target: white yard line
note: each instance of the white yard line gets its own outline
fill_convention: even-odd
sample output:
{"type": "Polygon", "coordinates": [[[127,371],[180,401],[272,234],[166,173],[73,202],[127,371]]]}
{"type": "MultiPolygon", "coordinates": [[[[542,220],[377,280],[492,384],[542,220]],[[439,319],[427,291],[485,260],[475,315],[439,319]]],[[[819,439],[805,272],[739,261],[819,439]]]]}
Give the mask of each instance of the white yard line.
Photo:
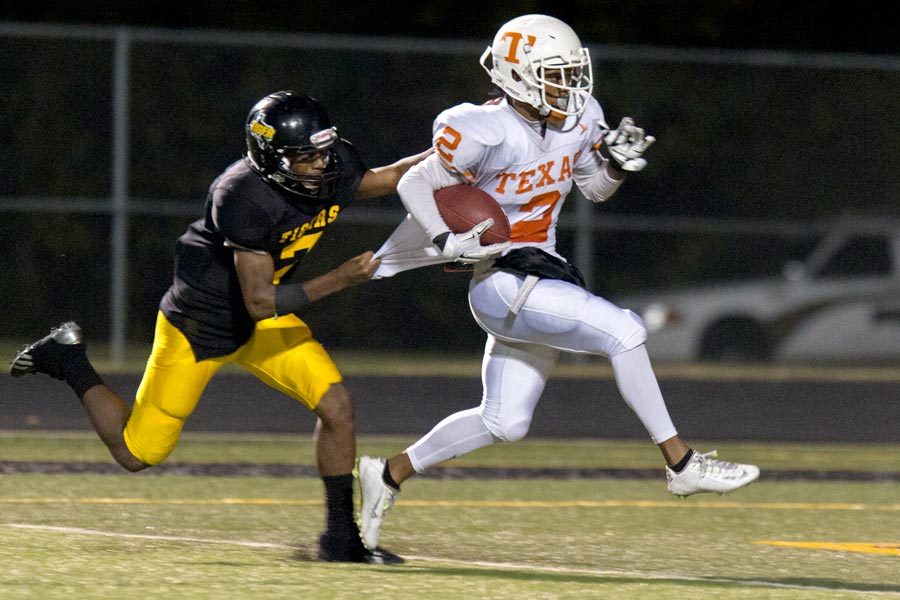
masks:
{"type": "MultiPolygon", "coordinates": [[[[480,568],[502,569],[570,574],[594,575],[600,577],[632,577],[659,580],[668,580],[703,583],[722,583],[753,587],[851,593],[870,596],[900,597],[900,592],[889,591],[861,590],[851,588],[793,584],[787,584],[763,580],[752,580],[711,577],[694,577],[674,574],[647,572],[636,572],[515,563],[463,560],[421,556],[404,556],[409,562],[422,562],[480,568]]],[[[227,545],[251,548],[287,550],[296,550],[295,546],[275,543],[195,537],[124,533],[77,528],[18,523],[6,523],[6,527],[73,535],[83,535],[129,539],[140,539],[189,543],[227,545]]]]}
{"type": "Polygon", "coordinates": [[[253,548],[276,549],[296,549],[291,546],[283,544],[260,542],[207,538],[145,534],[134,534],[86,529],[81,528],[12,523],[6,523],[8,527],[65,534],[83,535],[130,539],[139,539],[159,541],[167,541],[193,543],[232,545],[253,548]]]}

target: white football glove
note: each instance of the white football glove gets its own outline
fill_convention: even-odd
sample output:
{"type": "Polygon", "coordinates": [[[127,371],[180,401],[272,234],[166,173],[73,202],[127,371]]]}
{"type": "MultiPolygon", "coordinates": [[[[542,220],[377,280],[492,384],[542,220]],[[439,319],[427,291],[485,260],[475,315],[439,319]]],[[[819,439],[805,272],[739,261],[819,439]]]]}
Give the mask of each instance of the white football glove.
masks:
{"type": "Polygon", "coordinates": [[[495,223],[491,217],[477,225],[467,232],[458,234],[450,233],[443,245],[442,252],[445,258],[468,264],[476,263],[493,257],[503,252],[511,246],[511,242],[505,242],[483,246],[480,241],[481,235],[495,223]]]}
{"type": "Polygon", "coordinates": [[[611,131],[604,121],[598,121],[601,131],[601,142],[611,158],[623,171],[636,172],[642,170],[648,162],[640,156],[655,142],[655,136],[645,135],[644,130],[634,125],[633,118],[625,117],[621,121],[617,129],[611,131]]]}

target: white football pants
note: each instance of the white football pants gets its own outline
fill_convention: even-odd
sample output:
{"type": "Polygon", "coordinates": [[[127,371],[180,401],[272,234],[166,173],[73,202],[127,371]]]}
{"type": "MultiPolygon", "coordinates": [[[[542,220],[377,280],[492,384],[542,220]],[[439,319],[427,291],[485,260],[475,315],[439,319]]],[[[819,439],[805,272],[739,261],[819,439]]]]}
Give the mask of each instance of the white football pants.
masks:
{"type": "Polygon", "coordinates": [[[415,470],[420,473],[431,466],[491,444],[496,440],[516,442],[528,433],[535,408],[560,351],[602,355],[610,358],[618,388],[624,399],[644,425],[654,442],[659,443],[676,435],[645,349],[646,331],[639,317],[575,285],[556,280],[540,279],[516,316],[509,312],[524,278],[509,273],[496,271],[476,275],[469,286],[469,303],[476,321],[488,334],[482,368],[483,396],[481,406],[453,414],[439,423],[427,434],[406,450],[415,470]]]}

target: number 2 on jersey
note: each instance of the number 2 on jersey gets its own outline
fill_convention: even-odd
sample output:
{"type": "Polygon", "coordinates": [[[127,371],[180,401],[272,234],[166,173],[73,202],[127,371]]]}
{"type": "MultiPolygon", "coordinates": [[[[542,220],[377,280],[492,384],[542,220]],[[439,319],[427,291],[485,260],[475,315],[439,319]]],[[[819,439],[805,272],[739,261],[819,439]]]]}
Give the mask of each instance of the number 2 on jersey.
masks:
{"type": "Polygon", "coordinates": [[[445,126],[442,131],[442,136],[437,139],[434,144],[435,149],[441,157],[445,160],[447,164],[452,165],[453,161],[453,154],[448,151],[456,150],[462,138],[461,134],[449,126],[445,126]]]}
{"type": "Polygon", "coordinates": [[[543,242],[547,240],[549,227],[550,227],[556,203],[561,199],[560,191],[550,191],[535,196],[527,203],[519,207],[519,212],[532,213],[543,207],[543,211],[539,219],[518,221],[511,227],[510,238],[511,242],[543,242]]]}

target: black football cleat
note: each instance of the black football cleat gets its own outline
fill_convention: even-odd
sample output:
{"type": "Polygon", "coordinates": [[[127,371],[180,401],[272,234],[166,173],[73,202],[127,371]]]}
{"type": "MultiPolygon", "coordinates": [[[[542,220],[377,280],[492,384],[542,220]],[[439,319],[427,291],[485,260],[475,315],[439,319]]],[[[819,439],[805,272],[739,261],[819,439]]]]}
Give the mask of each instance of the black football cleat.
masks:
{"type": "Polygon", "coordinates": [[[366,548],[358,534],[336,534],[327,531],[320,536],[319,544],[318,559],[325,562],[346,562],[372,564],[401,564],[405,561],[399,556],[389,551],[379,548],[372,550],[366,548]]]}
{"type": "Polygon", "coordinates": [[[83,336],[81,329],[77,323],[69,321],[51,329],[50,334],[33,343],[22,348],[10,363],[10,374],[15,377],[20,377],[32,373],[44,373],[60,380],[64,379],[64,365],[68,356],[75,352],[84,352],[83,336]]]}
{"type": "Polygon", "coordinates": [[[326,531],[320,536],[318,557],[320,561],[329,562],[363,562],[366,554],[366,550],[359,537],[350,533],[344,534],[339,534],[326,531]]]}

